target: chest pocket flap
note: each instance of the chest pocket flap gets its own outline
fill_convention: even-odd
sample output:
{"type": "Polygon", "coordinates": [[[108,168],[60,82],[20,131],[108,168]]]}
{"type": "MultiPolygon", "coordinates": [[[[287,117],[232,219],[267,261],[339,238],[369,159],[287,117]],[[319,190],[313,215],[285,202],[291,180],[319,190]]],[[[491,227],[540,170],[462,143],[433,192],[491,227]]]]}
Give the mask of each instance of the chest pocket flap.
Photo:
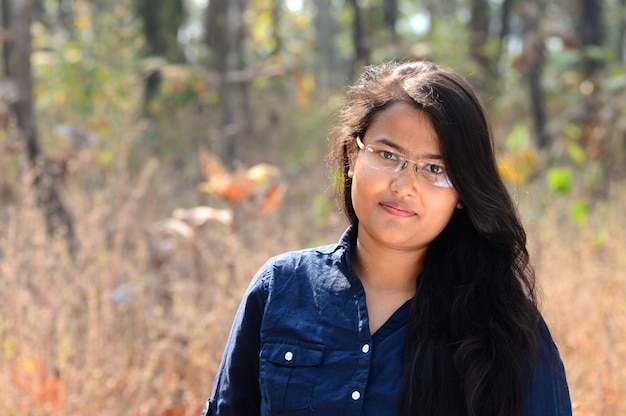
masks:
{"type": "Polygon", "coordinates": [[[310,408],[315,386],[318,382],[317,375],[323,360],[324,352],[324,345],[304,341],[277,339],[265,341],[261,350],[260,379],[262,399],[273,414],[302,409],[310,408]]]}
{"type": "Polygon", "coordinates": [[[277,365],[290,367],[309,366],[316,366],[321,364],[324,353],[324,346],[319,344],[311,343],[296,343],[292,341],[285,341],[283,342],[266,342],[263,347],[261,352],[261,356],[270,362],[277,365]]]}

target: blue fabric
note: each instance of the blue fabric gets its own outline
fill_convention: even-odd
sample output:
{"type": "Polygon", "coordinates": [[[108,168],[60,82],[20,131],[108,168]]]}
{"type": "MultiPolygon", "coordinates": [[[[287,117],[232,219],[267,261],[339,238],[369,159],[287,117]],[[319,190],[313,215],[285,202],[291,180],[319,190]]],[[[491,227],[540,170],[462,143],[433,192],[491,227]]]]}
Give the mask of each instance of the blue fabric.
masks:
{"type": "MultiPolygon", "coordinates": [[[[372,336],[369,331],[364,288],[352,268],[349,253],[354,234],[349,228],[338,244],[283,254],[269,260],[254,277],[238,310],[215,382],[212,394],[202,415],[236,416],[271,415],[377,415],[395,415],[402,381],[403,351],[406,337],[409,302],[405,304],[372,336]]],[[[525,415],[554,416],[571,415],[571,406],[563,367],[559,357],[556,367],[550,357],[559,353],[546,328],[539,333],[539,359],[534,372],[532,387],[526,394],[525,415]]]]}

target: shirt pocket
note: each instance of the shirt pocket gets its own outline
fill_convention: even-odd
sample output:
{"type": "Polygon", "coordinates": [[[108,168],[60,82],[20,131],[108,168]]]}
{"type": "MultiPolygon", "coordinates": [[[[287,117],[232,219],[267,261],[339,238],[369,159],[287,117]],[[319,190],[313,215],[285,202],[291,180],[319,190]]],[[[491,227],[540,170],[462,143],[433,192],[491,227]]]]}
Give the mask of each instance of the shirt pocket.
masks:
{"type": "Polygon", "coordinates": [[[274,340],[263,344],[260,355],[260,381],[262,398],[273,412],[283,412],[309,408],[317,378],[319,367],[322,362],[324,354],[324,346],[320,344],[293,340],[274,340]]]}

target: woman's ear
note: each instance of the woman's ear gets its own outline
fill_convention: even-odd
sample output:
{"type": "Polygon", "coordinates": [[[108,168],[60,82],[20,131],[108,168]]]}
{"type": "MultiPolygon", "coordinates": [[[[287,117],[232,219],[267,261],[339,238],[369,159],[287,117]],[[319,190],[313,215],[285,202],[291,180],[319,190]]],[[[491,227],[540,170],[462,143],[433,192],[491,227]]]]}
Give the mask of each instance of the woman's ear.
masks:
{"type": "Polygon", "coordinates": [[[358,154],[357,147],[354,143],[353,145],[349,145],[348,152],[348,158],[349,168],[347,174],[348,178],[352,178],[354,174],[354,168],[356,161],[357,156],[358,154]]]}
{"type": "Polygon", "coordinates": [[[459,200],[456,205],[457,210],[458,209],[463,209],[464,207],[463,205],[459,200]]]}

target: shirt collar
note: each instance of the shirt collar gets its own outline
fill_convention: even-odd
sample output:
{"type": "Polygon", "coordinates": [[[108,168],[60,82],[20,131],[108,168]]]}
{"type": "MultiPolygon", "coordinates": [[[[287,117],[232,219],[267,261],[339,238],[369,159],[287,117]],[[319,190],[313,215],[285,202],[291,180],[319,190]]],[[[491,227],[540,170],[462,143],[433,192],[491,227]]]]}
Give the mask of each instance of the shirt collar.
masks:
{"type": "Polygon", "coordinates": [[[351,248],[353,247],[356,241],[356,230],[353,226],[349,226],[344,232],[340,239],[339,239],[338,243],[324,246],[317,248],[316,251],[321,254],[336,254],[340,257],[344,255],[345,253],[349,253],[351,248]]]}

